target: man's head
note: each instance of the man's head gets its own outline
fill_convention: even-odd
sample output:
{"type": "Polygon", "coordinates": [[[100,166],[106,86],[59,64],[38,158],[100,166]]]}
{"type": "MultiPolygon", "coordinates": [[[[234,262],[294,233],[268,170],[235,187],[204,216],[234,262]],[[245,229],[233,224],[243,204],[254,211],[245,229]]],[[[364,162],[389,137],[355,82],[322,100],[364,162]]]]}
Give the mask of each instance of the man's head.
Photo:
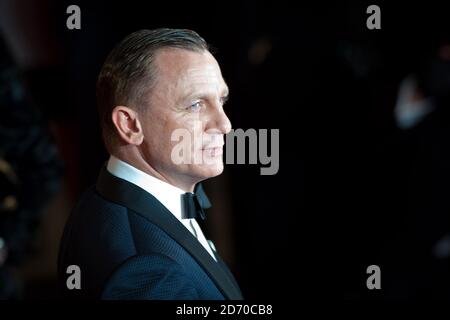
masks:
{"type": "MultiPolygon", "coordinates": [[[[205,41],[196,33],[190,30],[158,29],[138,31],[125,38],[109,55],[100,73],[97,85],[97,94],[99,111],[105,144],[109,152],[150,174],[188,191],[198,182],[221,173],[223,169],[222,155],[223,135],[231,130],[231,125],[223,109],[223,105],[229,93],[217,62],[211,54],[205,41]],[[191,133],[189,159],[181,164],[173,159],[174,150],[180,141],[172,141],[177,130],[191,133]]],[[[183,137],[185,143],[188,137],[183,137]]]]}

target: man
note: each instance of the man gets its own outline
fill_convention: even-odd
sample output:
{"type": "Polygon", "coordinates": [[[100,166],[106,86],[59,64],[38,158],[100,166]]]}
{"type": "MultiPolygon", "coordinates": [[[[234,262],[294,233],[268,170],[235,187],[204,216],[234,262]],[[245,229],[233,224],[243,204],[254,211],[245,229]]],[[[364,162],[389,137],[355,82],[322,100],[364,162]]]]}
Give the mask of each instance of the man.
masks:
{"type": "Polygon", "coordinates": [[[138,31],[125,38],[109,55],[100,73],[97,86],[98,104],[105,145],[111,157],[101,172],[96,185],[86,192],[73,211],[65,228],[59,255],[59,286],[67,297],[103,299],[243,299],[240,290],[234,278],[216,252],[211,242],[207,241],[195,218],[203,217],[203,207],[207,206],[207,198],[196,185],[202,180],[219,175],[223,171],[222,150],[225,134],[232,129],[223,107],[228,95],[228,89],[217,62],[211,54],[205,41],[196,33],[190,30],[159,29],[138,31]],[[79,267],[80,283],[66,271],[71,264],[79,267]],[[180,139],[179,132],[186,133],[180,139]]]}

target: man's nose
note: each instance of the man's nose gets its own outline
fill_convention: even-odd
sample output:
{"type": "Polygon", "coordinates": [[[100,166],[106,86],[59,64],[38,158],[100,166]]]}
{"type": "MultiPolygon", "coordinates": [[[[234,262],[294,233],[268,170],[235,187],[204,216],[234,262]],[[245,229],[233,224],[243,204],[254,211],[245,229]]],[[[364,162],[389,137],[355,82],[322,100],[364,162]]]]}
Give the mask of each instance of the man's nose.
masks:
{"type": "Polygon", "coordinates": [[[229,119],[222,108],[217,112],[216,121],[215,119],[217,129],[219,129],[222,134],[226,134],[230,132],[232,127],[231,123],[229,119]]]}

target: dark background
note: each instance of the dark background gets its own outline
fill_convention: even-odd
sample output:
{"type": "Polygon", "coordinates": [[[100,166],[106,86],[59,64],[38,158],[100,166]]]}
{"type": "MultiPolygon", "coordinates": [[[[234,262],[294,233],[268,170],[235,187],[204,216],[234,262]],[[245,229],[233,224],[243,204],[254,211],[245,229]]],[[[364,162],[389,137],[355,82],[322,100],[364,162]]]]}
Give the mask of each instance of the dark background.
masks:
{"type": "Polygon", "coordinates": [[[280,170],[275,176],[260,176],[259,165],[229,165],[222,176],[205,183],[214,205],[206,228],[236,275],[246,298],[263,300],[292,299],[301,295],[311,298],[368,299],[450,298],[449,258],[436,258],[432,253],[433,246],[450,231],[449,214],[450,171],[448,98],[449,80],[448,55],[439,56],[439,49],[450,43],[446,8],[425,2],[396,4],[343,1],[336,3],[263,3],[259,1],[156,3],[130,0],[125,2],[93,1],[43,1],[41,5],[7,1],[2,14],[10,18],[2,24],[3,37],[28,92],[29,99],[42,118],[40,122],[59,152],[52,167],[63,167],[52,179],[61,181],[61,188],[53,191],[59,201],[51,207],[53,214],[36,214],[43,222],[37,226],[39,242],[35,251],[13,267],[18,270],[17,277],[22,284],[20,298],[56,298],[53,261],[60,233],[71,206],[85,188],[95,182],[98,171],[108,157],[101,143],[95,103],[95,81],[106,55],[119,40],[135,30],[162,27],[194,29],[218,50],[216,54],[231,93],[227,111],[234,128],[280,129],[280,170]],[[410,73],[418,75],[423,95],[436,97],[436,109],[414,128],[402,130],[396,126],[393,112],[400,82],[410,73]],[[366,286],[366,267],[379,264],[382,272],[382,291],[369,291],[366,286]],[[81,30],[68,30],[66,9],[71,3],[81,7],[81,30]],[[381,30],[368,30],[366,9],[372,3],[381,7],[381,30]],[[28,50],[36,59],[24,57],[19,35],[25,35],[28,50]]]}

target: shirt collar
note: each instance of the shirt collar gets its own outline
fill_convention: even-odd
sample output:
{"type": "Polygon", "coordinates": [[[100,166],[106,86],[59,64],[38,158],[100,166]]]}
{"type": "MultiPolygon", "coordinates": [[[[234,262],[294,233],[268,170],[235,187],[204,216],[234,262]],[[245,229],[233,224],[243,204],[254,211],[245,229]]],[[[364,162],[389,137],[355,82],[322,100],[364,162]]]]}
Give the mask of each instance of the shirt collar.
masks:
{"type": "Polygon", "coordinates": [[[115,157],[111,155],[107,165],[107,170],[112,174],[117,177],[125,180],[136,185],[151,194],[165,206],[178,220],[182,220],[181,196],[186,192],[172,185],[150,175],[115,157]]]}

